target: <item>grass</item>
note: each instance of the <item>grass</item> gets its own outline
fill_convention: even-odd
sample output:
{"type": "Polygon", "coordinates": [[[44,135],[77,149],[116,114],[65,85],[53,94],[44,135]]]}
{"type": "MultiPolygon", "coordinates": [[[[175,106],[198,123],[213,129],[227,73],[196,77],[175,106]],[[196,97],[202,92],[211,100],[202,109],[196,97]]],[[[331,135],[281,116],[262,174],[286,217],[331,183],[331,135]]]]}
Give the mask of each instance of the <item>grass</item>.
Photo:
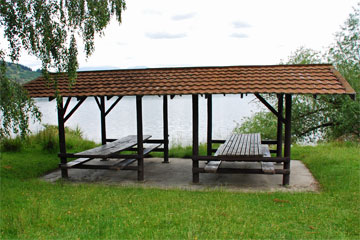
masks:
{"type": "MultiPolygon", "coordinates": [[[[293,146],[293,158],[303,160],[321,184],[322,191],[318,193],[236,193],[221,191],[200,191],[166,190],[130,187],[111,186],[98,184],[70,184],[62,181],[52,184],[39,180],[38,177],[48,171],[57,167],[58,159],[52,151],[44,151],[40,142],[34,140],[24,144],[20,152],[2,152],[0,166],[1,185],[0,208],[0,239],[7,239],[145,239],[242,239],[246,238],[295,239],[360,239],[360,225],[359,162],[360,156],[359,145],[354,143],[339,143],[325,144],[314,147],[308,146],[293,146]]],[[[85,150],[87,144],[73,144],[73,151],[85,150]]],[[[182,154],[190,150],[184,150],[182,154]]]]}

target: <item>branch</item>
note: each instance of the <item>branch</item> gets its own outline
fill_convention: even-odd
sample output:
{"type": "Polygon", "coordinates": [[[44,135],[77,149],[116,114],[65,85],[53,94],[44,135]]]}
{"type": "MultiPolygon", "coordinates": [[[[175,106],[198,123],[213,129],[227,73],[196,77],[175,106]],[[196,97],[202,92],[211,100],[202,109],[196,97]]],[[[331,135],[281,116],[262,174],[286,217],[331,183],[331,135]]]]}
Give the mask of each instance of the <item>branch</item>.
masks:
{"type": "Polygon", "coordinates": [[[327,127],[335,125],[334,122],[327,122],[329,123],[324,123],[314,127],[310,128],[305,131],[301,133],[300,132],[300,136],[303,136],[307,134],[308,133],[320,128],[327,127]]]}
{"type": "Polygon", "coordinates": [[[322,108],[309,112],[306,113],[298,116],[300,118],[301,118],[314,114],[327,109],[328,108],[322,108]]]}

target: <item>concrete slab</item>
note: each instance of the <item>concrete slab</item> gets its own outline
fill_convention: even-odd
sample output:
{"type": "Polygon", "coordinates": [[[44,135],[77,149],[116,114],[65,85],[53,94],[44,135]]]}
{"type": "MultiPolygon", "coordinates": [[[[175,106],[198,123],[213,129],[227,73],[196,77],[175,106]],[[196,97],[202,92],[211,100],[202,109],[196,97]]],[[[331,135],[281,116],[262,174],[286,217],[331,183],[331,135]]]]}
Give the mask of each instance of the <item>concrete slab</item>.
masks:
{"type": "MultiPolygon", "coordinates": [[[[297,192],[306,191],[316,192],[319,188],[317,182],[313,177],[311,173],[301,161],[291,160],[291,166],[290,185],[286,187],[282,186],[282,175],[246,174],[217,174],[212,173],[200,174],[200,184],[192,184],[192,163],[191,159],[185,159],[171,158],[169,164],[163,163],[161,158],[150,158],[145,160],[145,182],[137,182],[137,175],[136,171],[89,170],[85,169],[69,169],[69,182],[93,182],[126,186],[136,186],[167,189],[205,190],[243,191],[247,192],[258,191],[272,192],[277,191],[293,191],[297,192]]],[[[224,162],[220,167],[226,167],[259,168],[259,163],[249,163],[235,162],[237,163],[224,162]]],[[[60,169],[41,177],[45,180],[53,182],[61,178],[60,169]]],[[[114,160],[101,161],[101,164],[113,164],[114,160]]],[[[87,164],[98,164],[100,160],[95,159],[87,164]]],[[[282,165],[275,165],[276,168],[282,168],[282,165]]]]}

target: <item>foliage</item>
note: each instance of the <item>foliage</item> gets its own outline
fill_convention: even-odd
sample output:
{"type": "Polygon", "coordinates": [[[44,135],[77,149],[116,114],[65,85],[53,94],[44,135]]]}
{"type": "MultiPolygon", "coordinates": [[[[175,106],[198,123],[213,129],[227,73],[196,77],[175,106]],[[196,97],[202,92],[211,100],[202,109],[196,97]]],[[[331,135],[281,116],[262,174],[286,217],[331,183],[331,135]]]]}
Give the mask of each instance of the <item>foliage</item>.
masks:
{"type": "Polygon", "coordinates": [[[22,148],[23,142],[22,144],[22,139],[18,137],[14,138],[7,138],[1,139],[0,146],[1,151],[4,152],[19,152],[22,148]]]}
{"type": "MultiPolygon", "coordinates": [[[[45,152],[34,140],[20,152],[15,153],[11,152],[4,153],[0,163],[0,184],[1,188],[0,201],[1,216],[0,221],[0,239],[83,239],[234,239],[359,239],[360,230],[359,160],[359,144],[340,143],[320,144],[316,147],[306,146],[294,146],[292,150],[295,159],[302,159],[319,182],[321,189],[319,193],[303,192],[296,193],[278,192],[229,192],[221,188],[193,191],[169,188],[165,189],[145,188],[142,183],[135,187],[96,183],[84,184],[79,183],[71,184],[61,181],[50,184],[36,178],[57,167],[59,159],[51,153],[45,152]]],[[[189,171],[189,181],[191,181],[191,171],[189,171]]],[[[86,150],[78,148],[76,152],[86,150]]],[[[120,171],[116,174],[128,174],[120,171]]]]}
{"type": "Polygon", "coordinates": [[[40,76],[41,76],[41,72],[32,71],[32,69],[20,64],[16,64],[7,62],[6,65],[6,75],[8,78],[21,84],[25,83],[34,79],[40,76]]]}
{"type": "MultiPolygon", "coordinates": [[[[59,152],[59,141],[58,130],[57,126],[49,125],[44,125],[44,129],[40,131],[36,134],[29,137],[29,140],[38,143],[41,147],[41,149],[51,153],[59,152]]],[[[89,149],[95,147],[95,145],[92,141],[84,140],[82,131],[78,128],[72,129],[67,127],[65,128],[66,140],[66,148],[70,151],[80,147],[82,148],[89,149]]]]}
{"type": "Polygon", "coordinates": [[[272,139],[272,140],[276,139],[277,127],[277,119],[273,113],[269,112],[261,111],[256,113],[250,117],[246,117],[244,118],[244,122],[236,127],[234,131],[240,133],[253,133],[257,132],[261,133],[262,140],[263,139],[272,139]]]}
{"type": "Polygon", "coordinates": [[[38,109],[33,100],[28,97],[25,90],[21,87],[19,83],[10,80],[5,74],[6,73],[5,62],[2,62],[0,69],[0,76],[1,80],[0,85],[0,108],[1,112],[0,127],[0,140],[6,136],[10,136],[11,131],[16,134],[20,133],[21,137],[24,138],[29,132],[29,122],[30,118],[37,120],[40,120],[41,114],[38,109]]]}
{"type": "MultiPolygon", "coordinates": [[[[9,56],[12,62],[18,61],[21,51],[26,51],[27,53],[36,57],[42,62],[42,70],[43,76],[49,79],[50,86],[57,90],[57,79],[50,76],[48,71],[66,72],[68,76],[70,86],[74,83],[78,66],[77,56],[78,54],[78,41],[82,40],[81,46],[84,46],[86,57],[88,57],[94,52],[94,40],[96,35],[102,35],[105,28],[109,23],[112,16],[115,16],[118,22],[121,23],[121,16],[122,12],[125,8],[125,0],[114,0],[98,1],[88,0],[78,1],[62,0],[58,1],[48,0],[43,1],[31,0],[0,0],[0,25],[4,30],[4,35],[9,44],[9,52],[0,49],[0,61],[4,59],[5,55],[9,56]]],[[[24,135],[28,130],[28,125],[29,115],[38,116],[38,112],[35,106],[26,96],[26,94],[19,84],[12,83],[5,75],[6,69],[5,63],[3,64],[0,77],[1,85],[1,109],[4,120],[1,127],[1,136],[5,135],[9,136],[11,126],[16,134],[19,130],[24,135]],[[21,127],[17,127],[20,123],[21,127]]]]}
{"type": "MultiPolygon", "coordinates": [[[[292,131],[293,139],[298,140],[302,140],[335,139],[339,138],[348,139],[360,139],[360,99],[358,96],[355,101],[346,96],[332,95],[323,95],[319,96],[305,95],[293,95],[292,116],[292,131]]],[[[328,49],[326,53],[322,54],[316,51],[302,47],[298,49],[290,56],[286,62],[288,64],[310,64],[328,62],[332,62],[339,71],[351,85],[359,97],[360,91],[360,2],[342,28],[340,32],[336,33],[336,43],[328,49]]],[[[261,113],[248,119],[243,123],[244,127],[240,126],[241,130],[255,129],[259,132],[268,132],[268,126],[271,126],[272,120],[267,113],[261,113]],[[260,121],[263,125],[257,125],[260,121]]],[[[274,96],[267,96],[266,99],[274,105],[278,104],[274,96]]]]}

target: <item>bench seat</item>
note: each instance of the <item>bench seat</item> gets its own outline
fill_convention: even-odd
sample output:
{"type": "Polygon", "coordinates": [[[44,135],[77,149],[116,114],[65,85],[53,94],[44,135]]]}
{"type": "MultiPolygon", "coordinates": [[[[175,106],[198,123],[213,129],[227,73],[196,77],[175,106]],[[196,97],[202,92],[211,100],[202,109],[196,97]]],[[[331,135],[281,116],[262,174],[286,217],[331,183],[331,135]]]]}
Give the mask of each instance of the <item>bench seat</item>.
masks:
{"type": "MultiPolygon", "coordinates": [[[[261,164],[261,168],[264,174],[275,174],[275,170],[274,165],[272,162],[260,162],[261,164]]],[[[268,145],[262,144],[261,147],[263,154],[264,157],[271,157],[270,150],[268,145]]]]}

